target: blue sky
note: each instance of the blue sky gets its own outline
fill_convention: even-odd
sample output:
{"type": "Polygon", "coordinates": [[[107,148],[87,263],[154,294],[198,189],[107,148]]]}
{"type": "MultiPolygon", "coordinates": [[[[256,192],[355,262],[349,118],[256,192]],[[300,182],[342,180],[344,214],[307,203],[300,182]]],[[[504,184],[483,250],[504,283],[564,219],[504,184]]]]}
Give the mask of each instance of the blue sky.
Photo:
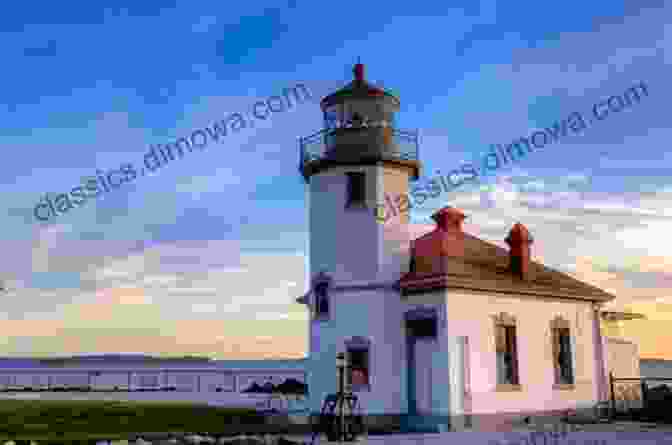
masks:
{"type": "Polygon", "coordinates": [[[130,2],[32,5],[11,3],[0,19],[2,61],[0,127],[5,167],[0,175],[3,202],[1,275],[9,289],[2,310],[5,333],[0,354],[18,355],[124,351],[169,354],[199,353],[238,358],[304,355],[307,340],[304,308],[292,302],[305,291],[307,232],[305,186],[297,170],[297,138],[321,129],[319,99],[350,80],[352,64],[361,56],[369,80],[397,92],[401,100],[400,128],[420,130],[425,176],[453,168],[487,150],[491,143],[506,143],[615,95],[643,80],[649,88],[650,95],[639,104],[532,155],[486,180],[486,189],[466,186],[427,203],[412,214],[417,233],[430,229],[428,215],[444,205],[457,205],[469,215],[470,231],[498,243],[518,219],[528,226],[537,239],[535,256],[551,265],[618,294],[616,306],[644,312],[651,320],[635,329],[647,354],[672,358],[672,351],[657,351],[652,333],[672,320],[672,246],[667,235],[672,214],[669,100],[671,12],[661,1],[619,2],[449,2],[395,3],[343,2],[333,6],[298,0],[287,2],[130,2]],[[62,193],[81,183],[79,178],[140,161],[151,144],[166,143],[250,106],[301,82],[310,89],[313,99],[181,159],[42,224],[35,220],[32,207],[47,193],[62,193]]]}

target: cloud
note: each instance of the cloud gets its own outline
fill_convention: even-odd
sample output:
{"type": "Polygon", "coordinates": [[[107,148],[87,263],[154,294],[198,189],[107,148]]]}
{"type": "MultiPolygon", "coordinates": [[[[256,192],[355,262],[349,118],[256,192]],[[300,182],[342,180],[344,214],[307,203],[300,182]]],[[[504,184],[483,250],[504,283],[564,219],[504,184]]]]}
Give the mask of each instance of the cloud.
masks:
{"type": "Polygon", "coordinates": [[[151,304],[151,297],[145,295],[143,290],[141,289],[129,287],[118,287],[120,288],[104,289],[97,291],[95,296],[96,304],[99,304],[103,306],[110,305],[140,305],[151,304]]]}
{"type": "MultiPolygon", "coordinates": [[[[128,351],[131,344],[135,351],[179,354],[219,352],[220,357],[300,356],[306,351],[302,330],[307,318],[303,307],[298,307],[293,300],[304,291],[296,286],[304,281],[305,256],[295,253],[270,253],[258,252],[242,254],[236,242],[208,241],[160,244],[140,249],[134,248],[135,244],[125,243],[126,255],[120,252],[98,264],[90,264],[81,271],[82,285],[78,292],[45,284],[45,290],[38,290],[29,282],[15,281],[25,286],[8,294],[12,304],[5,306],[5,319],[12,321],[5,332],[7,340],[0,348],[0,353],[21,353],[18,345],[30,344],[31,332],[36,332],[30,351],[66,353],[128,351]],[[297,350],[283,348],[281,339],[257,343],[255,335],[277,336],[280,331],[296,337],[297,350]],[[215,337],[223,335],[235,339],[235,343],[214,341],[215,337]],[[275,323],[283,323],[282,328],[273,327],[275,323]],[[14,298],[20,292],[23,298],[14,298]]],[[[70,232],[56,228],[44,232],[49,242],[46,252],[50,264],[86,265],[88,261],[78,255],[91,254],[92,249],[107,249],[106,241],[64,244],[64,237],[70,232]]],[[[51,279],[60,275],[50,272],[51,279]]]]}
{"type": "Polygon", "coordinates": [[[199,313],[213,313],[217,311],[217,305],[212,303],[195,303],[197,304],[192,304],[191,310],[194,312],[199,313]]]}
{"type": "MultiPolygon", "coordinates": [[[[258,7],[242,5],[245,10],[223,16],[173,11],[163,12],[161,19],[129,20],[133,15],[113,18],[108,38],[90,43],[107,57],[83,68],[100,70],[61,86],[63,97],[48,97],[59,85],[33,92],[40,104],[24,109],[35,137],[4,137],[17,156],[28,153],[9,168],[11,210],[1,267],[13,289],[6,298],[7,346],[16,352],[136,349],[151,352],[218,351],[233,355],[304,352],[306,312],[292,301],[306,290],[305,255],[288,250],[304,248],[303,184],[296,173],[296,135],[308,135],[322,126],[318,97],[343,85],[345,81],[308,83],[314,99],[212,146],[93,204],[95,210],[82,209],[45,227],[26,228],[27,204],[46,190],[68,190],[84,175],[118,166],[122,162],[140,162],[149,143],[165,143],[236,111],[248,113],[254,101],[279,93],[273,85],[295,82],[296,72],[319,78],[331,62],[311,68],[315,58],[284,73],[240,71],[240,65],[215,68],[208,50],[215,43],[207,36],[249,14],[260,18],[258,7]],[[72,89],[72,82],[83,84],[118,65],[118,53],[129,66],[142,66],[151,84],[138,84],[137,71],[127,70],[85,89],[72,89]],[[187,26],[187,34],[167,36],[182,45],[165,43],[166,35],[146,35],[146,29],[164,29],[166,17],[187,26]],[[74,107],[90,117],[50,129],[52,113],[74,107]],[[132,36],[145,35],[130,47],[118,48],[119,28],[132,36]],[[166,70],[150,58],[184,60],[192,61],[166,70]],[[77,292],[64,286],[77,275],[82,282],[77,292]],[[251,88],[232,92],[243,81],[251,88]],[[114,85],[140,85],[131,91],[114,85]]],[[[525,158],[520,164],[499,172],[485,191],[467,188],[430,201],[413,213],[412,239],[434,228],[428,216],[443,205],[457,205],[469,216],[464,229],[500,244],[515,221],[526,223],[535,237],[533,256],[617,293],[622,306],[635,301],[648,311],[661,310],[672,265],[665,227],[671,215],[669,185],[660,151],[668,139],[665,83],[671,27],[667,10],[638,10],[621,23],[599,19],[599,32],[564,32],[561,40],[530,44],[530,29],[513,38],[503,34],[491,7],[472,33],[470,19],[452,30],[460,48],[497,48],[496,58],[486,52],[463,55],[465,70],[444,87],[428,81],[431,100],[423,96],[425,86],[410,82],[414,89],[404,101],[406,119],[438,128],[422,129],[423,163],[452,168],[489,144],[510,140],[622,91],[639,78],[650,83],[651,95],[639,108],[614,116],[582,135],[525,158]],[[636,177],[638,167],[649,180],[636,177]]],[[[95,27],[54,28],[69,39],[55,49],[69,48],[95,27]]],[[[40,39],[18,46],[17,52],[44,44],[40,39]]],[[[383,32],[365,37],[388,41],[389,26],[383,32]]],[[[238,51],[225,39],[219,49],[238,51]]]]}
{"type": "Polygon", "coordinates": [[[221,193],[225,192],[227,187],[232,187],[240,186],[242,182],[242,178],[235,174],[233,169],[225,168],[218,168],[215,173],[210,175],[194,176],[188,177],[179,181],[175,186],[176,193],[185,193],[190,195],[192,199],[199,200],[203,194],[210,193],[221,193]]]}
{"type": "Polygon", "coordinates": [[[27,287],[38,289],[55,289],[59,288],[74,289],[78,289],[81,284],[79,273],[65,272],[36,272],[32,274],[30,282],[27,287]]]}

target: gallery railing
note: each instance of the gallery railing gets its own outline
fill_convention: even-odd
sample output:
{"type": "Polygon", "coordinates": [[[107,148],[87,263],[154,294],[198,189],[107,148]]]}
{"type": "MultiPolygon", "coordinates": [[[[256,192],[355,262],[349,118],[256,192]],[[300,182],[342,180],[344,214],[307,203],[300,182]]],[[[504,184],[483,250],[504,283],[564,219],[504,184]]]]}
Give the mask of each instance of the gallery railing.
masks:
{"type": "Polygon", "coordinates": [[[336,161],[340,160],[353,161],[364,158],[377,157],[384,160],[413,161],[419,161],[419,139],[417,131],[408,131],[387,127],[354,127],[350,128],[324,129],[299,140],[299,169],[305,177],[307,168],[313,163],[321,161],[336,161]]]}

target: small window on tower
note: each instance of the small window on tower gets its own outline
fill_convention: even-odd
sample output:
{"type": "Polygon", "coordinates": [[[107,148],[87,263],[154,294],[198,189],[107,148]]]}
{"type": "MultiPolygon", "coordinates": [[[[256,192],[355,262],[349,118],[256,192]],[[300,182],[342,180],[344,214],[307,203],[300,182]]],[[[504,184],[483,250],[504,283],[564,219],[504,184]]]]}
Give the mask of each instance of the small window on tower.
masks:
{"type": "Polygon", "coordinates": [[[338,112],[336,107],[331,107],[325,111],[324,116],[325,124],[325,128],[330,129],[335,129],[339,127],[338,112]]]}
{"type": "Polygon", "coordinates": [[[315,318],[320,319],[327,319],[329,315],[329,306],[328,283],[326,282],[321,282],[316,284],[314,288],[315,304],[315,318]]]}
{"type": "Polygon", "coordinates": [[[361,172],[352,172],[347,174],[348,181],[347,188],[347,201],[346,207],[366,207],[365,173],[361,172]]]}
{"type": "Polygon", "coordinates": [[[369,391],[371,383],[370,378],[370,343],[364,339],[358,338],[351,342],[346,342],[346,358],[347,362],[346,383],[351,386],[352,391],[358,392],[365,391],[369,391]]]}

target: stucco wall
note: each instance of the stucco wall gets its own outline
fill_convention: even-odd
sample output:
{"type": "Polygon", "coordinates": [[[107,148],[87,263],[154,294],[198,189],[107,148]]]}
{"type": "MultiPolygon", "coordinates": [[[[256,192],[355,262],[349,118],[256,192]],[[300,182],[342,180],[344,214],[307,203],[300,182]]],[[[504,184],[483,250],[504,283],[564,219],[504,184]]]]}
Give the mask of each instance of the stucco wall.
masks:
{"type": "Polygon", "coordinates": [[[361,336],[370,340],[371,344],[370,354],[371,392],[357,392],[364,412],[374,414],[399,413],[402,405],[400,389],[401,385],[400,369],[402,361],[401,312],[398,292],[392,289],[387,289],[331,292],[331,317],[328,321],[311,320],[311,348],[309,362],[309,389],[311,410],[315,412],[319,411],[325,396],[330,393],[335,393],[337,388],[336,353],[345,351],[345,339],[354,336],[361,336]]]}
{"type": "MultiPolygon", "coordinates": [[[[382,224],[376,219],[376,205],[384,202],[386,192],[395,195],[407,192],[409,172],[383,166],[354,166],[333,168],[312,176],[309,185],[310,276],[324,270],[332,279],[332,287],[393,284],[408,267],[409,236],[404,219],[382,224]],[[359,172],[366,173],[366,209],[346,208],[347,172],[359,172]]],[[[403,350],[401,312],[398,290],[380,288],[372,290],[330,290],[330,316],[328,321],[310,321],[309,389],[311,409],[318,412],[325,396],[336,391],[336,353],[344,350],[346,338],[359,335],[370,340],[371,392],[359,392],[361,403],[366,412],[374,414],[399,413],[402,408],[401,379],[400,370],[403,359],[403,350]]]]}
{"type": "Polygon", "coordinates": [[[368,167],[354,166],[333,168],[310,177],[309,191],[310,269],[311,275],[323,270],[339,281],[397,280],[400,274],[407,269],[409,244],[408,227],[397,218],[382,225],[376,218],[376,204],[385,202],[385,193],[395,196],[408,190],[409,172],[393,168],[373,166],[368,167]],[[366,176],[366,208],[346,208],[347,172],[364,172],[366,176]]]}
{"type": "Polygon", "coordinates": [[[563,409],[589,406],[595,403],[596,395],[592,322],[592,312],[589,303],[557,300],[541,300],[530,297],[503,297],[455,292],[451,292],[443,297],[446,302],[447,322],[446,335],[453,338],[464,336],[468,338],[469,369],[467,378],[469,383],[468,405],[473,413],[488,413],[563,409]],[[496,358],[493,316],[503,311],[517,318],[518,357],[521,391],[496,392],[496,358]],[[560,315],[570,323],[575,381],[574,390],[554,390],[554,371],[552,360],[550,321],[560,315]]]}
{"type": "Polygon", "coordinates": [[[635,378],[640,377],[639,352],[637,344],[624,339],[612,338],[606,338],[607,360],[607,364],[608,372],[613,372],[615,378],[635,378]]]}

